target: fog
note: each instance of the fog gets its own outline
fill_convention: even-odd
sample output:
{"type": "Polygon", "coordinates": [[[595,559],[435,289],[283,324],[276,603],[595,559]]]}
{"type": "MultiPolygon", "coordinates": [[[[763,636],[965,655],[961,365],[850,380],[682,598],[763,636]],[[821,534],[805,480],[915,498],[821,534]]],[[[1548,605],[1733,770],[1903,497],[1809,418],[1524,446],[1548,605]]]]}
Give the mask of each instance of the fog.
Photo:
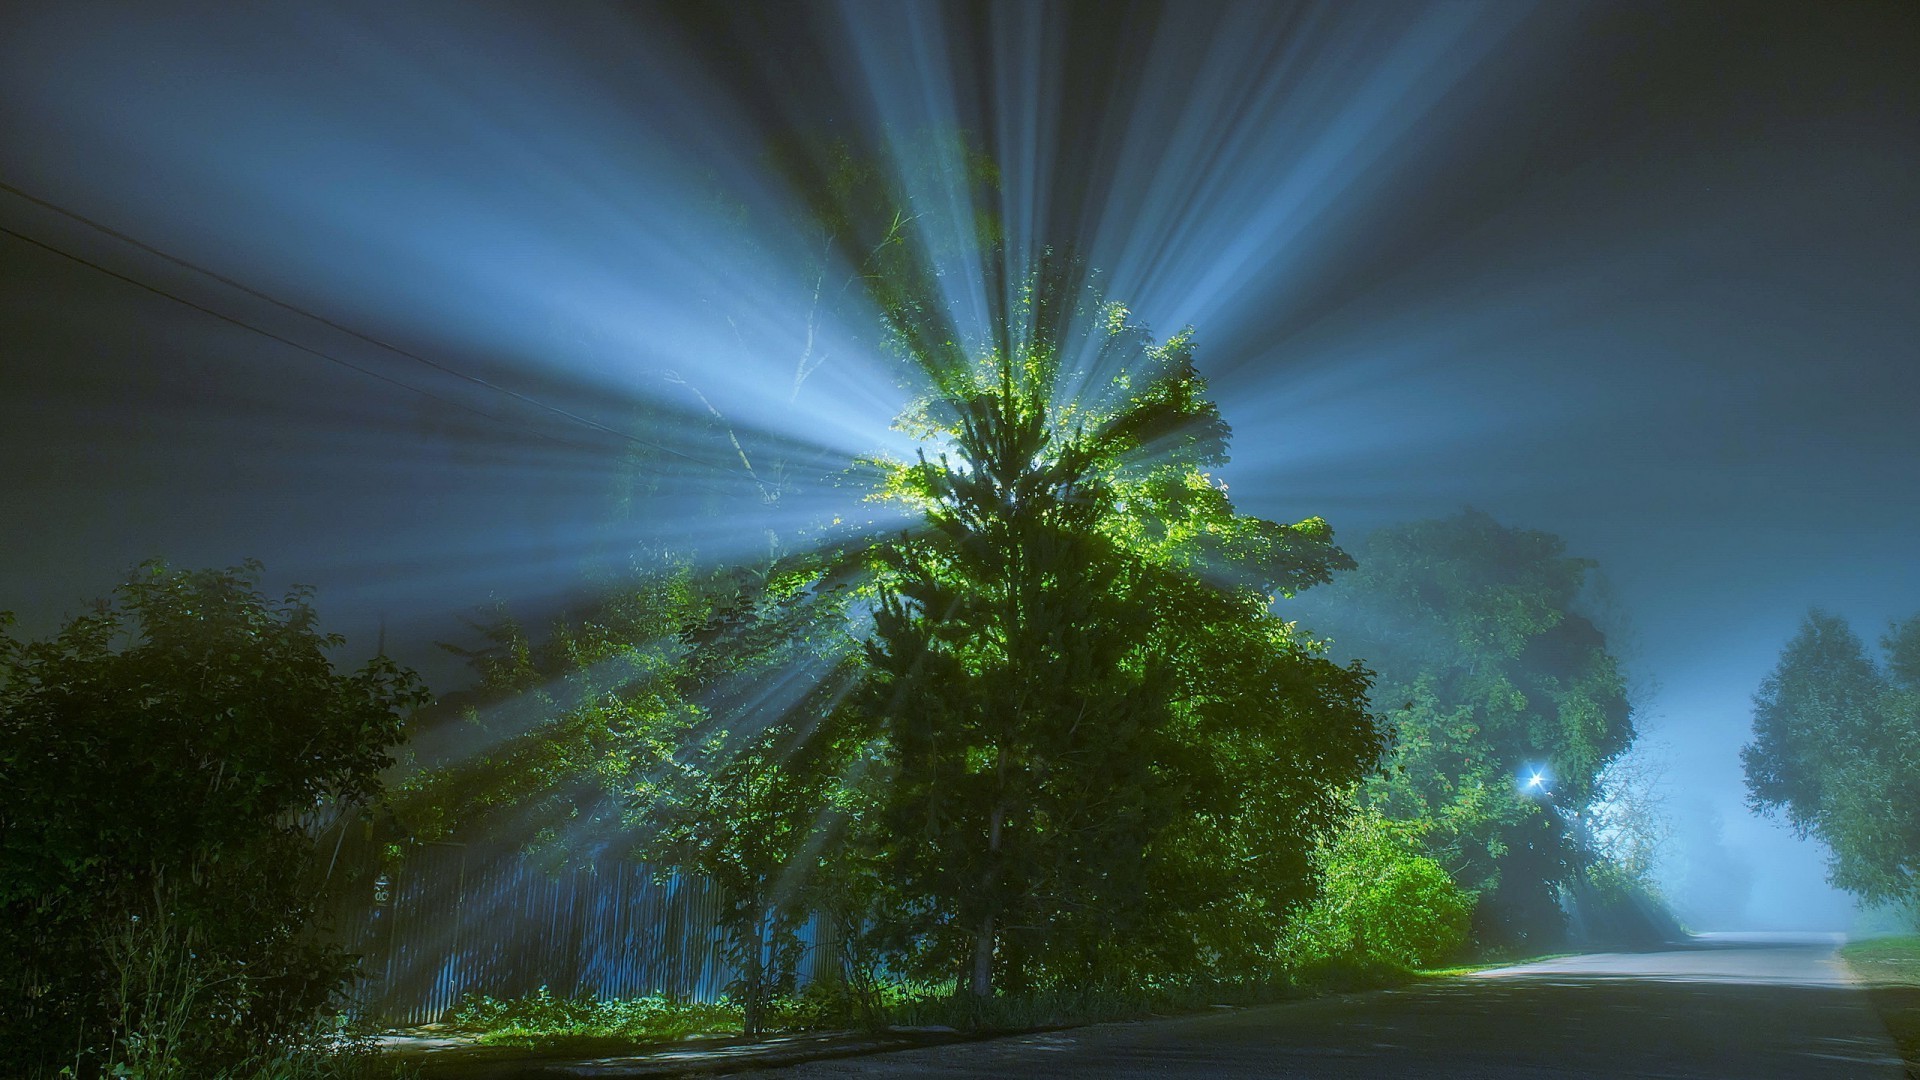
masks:
{"type": "MultiPolygon", "coordinates": [[[[850,269],[821,261],[802,197],[767,163],[782,139],[842,140],[882,154],[929,210],[905,225],[933,251],[976,246],[959,162],[910,168],[914,132],[967,131],[997,163],[997,215],[1015,252],[1071,246],[1157,334],[1194,327],[1200,365],[1236,434],[1228,480],[1242,509],[1283,521],[1323,515],[1342,537],[1471,505],[1508,524],[1556,532],[1606,576],[1606,624],[1628,660],[1671,834],[1659,875],[1680,917],[1695,930],[1846,929],[1853,903],[1824,884],[1824,852],[1746,810],[1740,765],[1753,693],[1809,606],[1844,614],[1864,636],[1920,610],[1920,474],[1911,298],[1920,295],[1920,157],[1915,13],[1898,7],[1510,4],[1259,7],[855,4],[796,7],[361,5],[187,12],[74,2],[15,8],[0,52],[0,445],[0,604],[42,634],[152,555],[193,567],[264,559],[272,582],[315,584],[324,616],[364,654],[379,637],[444,690],[466,677],[433,643],[469,634],[460,617],[495,601],[536,616],[557,610],[637,544],[669,544],[723,561],[830,522],[876,530],[896,524],[833,479],[862,455],[912,452],[891,422],[911,396],[853,302],[822,306],[850,269]],[[773,459],[801,478],[776,502],[753,469],[773,459]],[[742,509],[724,521],[694,512],[714,499],[742,509]]],[[[945,277],[952,324],[976,335],[990,305],[981,280],[945,277]]]]}

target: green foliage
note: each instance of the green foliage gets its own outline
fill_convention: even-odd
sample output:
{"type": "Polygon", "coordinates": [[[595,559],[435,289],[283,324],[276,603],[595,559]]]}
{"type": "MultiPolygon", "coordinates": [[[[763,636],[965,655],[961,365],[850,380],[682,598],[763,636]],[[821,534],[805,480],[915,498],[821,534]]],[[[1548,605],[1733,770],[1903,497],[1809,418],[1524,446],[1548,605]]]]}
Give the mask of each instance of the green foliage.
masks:
{"type": "Polygon", "coordinates": [[[1818,837],[1830,851],[1829,881],[1871,902],[1920,900],[1920,750],[1920,616],[1895,625],[1884,639],[1885,665],[1876,662],[1842,618],[1811,611],[1755,697],[1753,741],[1741,751],[1751,807],[1761,813],[1782,813],[1798,835],[1818,837]]]}
{"type": "Polygon", "coordinates": [[[1595,799],[1602,772],[1635,738],[1624,678],[1601,630],[1574,609],[1592,562],[1566,556],[1562,540],[1548,533],[1504,527],[1483,512],[1467,511],[1457,516],[1382,529],[1365,541],[1358,570],[1288,606],[1289,613],[1333,639],[1339,653],[1363,657],[1379,674],[1374,696],[1393,724],[1394,742],[1382,773],[1362,786],[1362,801],[1391,819],[1420,825],[1426,850],[1468,891],[1478,895],[1475,932],[1481,947],[1539,947],[1564,933],[1558,895],[1587,856],[1569,823],[1595,799]],[[1517,791],[1513,775],[1529,762],[1547,766],[1553,778],[1551,803],[1517,791]]]}
{"type": "Polygon", "coordinates": [[[1563,889],[1563,901],[1567,909],[1576,941],[1587,948],[1599,946],[1616,949],[1652,949],[1687,939],[1688,934],[1648,876],[1628,864],[1602,857],[1585,861],[1563,889]]]}
{"type": "Polygon", "coordinates": [[[477,1035],[481,1044],[548,1047],[593,1040],[616,1040],[637,1044],[677,1041],[692,1035],[740,1033],[743,1015],[738,1005],[692,1002],[654,995],[626,999],[560,998],[544,987],[522,998],[504,1000],[482,995],[465,996],[448,1017],[448,1027],[477,1035]]]}
{"type": "Polygon", "coordinates": [[[441,838],[459,830],[529,832],[533,841],[563,859],[572,838],[618,831],[623,807],[608,796],[672,755],[700,715],[681,682],[690,646],[682,633],[705,623],[715,610],[715,598],[700,589],[686,568],[672,567],[610,587],[593,607],[576,618],[558,620],[539,641],[503,610],[479,627],[488,643],[481,650],[454,650],[467,658],[480,679],[474,691],[448,700],[452,717],[444,715],[416,743],[412,772],[395,802],[405,824],[419,839],[441,838]]]}
{"type": "Polygon", "coordinates": [[[725,714],[731,730],[710,723],[703,739],[688,744],[629,793],[630,820],[640,840],[639,854],[657,865],[694,873],[719,886],[729,905],[725,915],[728,955],[738,975],[729,995],[743,1006],[745,1032],[758,1035],[774,997],[793,993],[800,954],[799,925],[814,911],[833,902],[825,886],[834,879],[821,867],[833,857],[822,848],[839,833],[848,795],[843,791],[845,753],[825,716],[838,696],[840,680],[829,671],[810,671],[807,689],[770,719],[757,718],[744,709],[725,714]]]}
{"type": "Polygon", "coordinates": [[[1373,809],[1357,809],[1316,855],[1322,889],[1289,928],[1288,949],[1291,961],[1302,970],[1310,971],[1338,963],[1361,967],[1384,965],[1413,969],[1434,966],[1454,956],[1466,942],[1474,902],[1434,860],[1422,854],[1418,838],[1410,828],[1390,821],[1373,809]]]}
{"type": "Polygon", "coordinates": [[[1235,968],[1271,960],[1285,908],[1308,895],[1310,839],[1336,817],[1334,790],[1370,769],[1379,746],[1365,709],[1366,671],[1335,666],[1266,609],[1273,597],[1325,581],[1348,562],[1317,518],[1292,527],[1239,515],[1207,468],[1224,462],[1228,430],[1206,396],[1185,335],[1157,346],[1123,309],[1078,284],[1076,265],[1045,263],[1016,294],[1000,349],[962,367],[946,352],[920,359],[937,391],[903,418],[902,427],[937,450],[913,463],[884,463],[878,497],[906,504],[925,526],[875,551],[881,589],[865,679],[851,706],[876,738],[888,774],[875,812],[885,873],[897,894],[892,920],[915,972],[958,972],[975,995],[1060,981],[1093,982],[1207,964],[1235,968]]]}
{"type": "MultiPolygon", "coordinates": [[[[506,1000],[478,994],[463,997],[445,1021],[450,1029],[473,1035],[480,1044],[581,1051],[674,1042],[695,1036],[725,1036],[747,1034],[744,1007],[736,1001],[697,1002],[656,994],[620,999],[556,996],[543,986],[533,994],[506,1000]]],[[[765,1001],[762,1031],[798,1032],[879,1027],[894,1021],[897,1010],[914,996],[896,983],[886,983],[876,1012],[867,1016],[840,984],[816,981],[797,993],[783,993],[765,1001]]]]}
{"type": "Polygon", "coordinates": [[[0,636],[0,989],[16,1006],[0,1014],[0,1037],[16,1060],[42,1069],[77,1060],[85,1073],[111,1065],[144,1078],[199,1075],[277,1054],[313,1031],[352,971],[351,960],[313,931],[324,884],[312,833],[376,797],[406,714],[427,699],[413,676],[382,656],[352,674],[337,674],[325,653],[342,640],[318,632],[305,590],[272,600],[257,591],[258,564],[225,571],[182,572],[148,563],[93,613],[75,619],[49,641],[24,643],[0,636]]]}
{"type": "Polygon", "coordinates": [[[480,747],[415,774],[398,809],[416,836],[470,835],[517,840],[557,861],[624,855],[645,860],[663,873],[684,872],[717,885],[725,898],[724,947],[739,977],[731,990],[752,1035],[775,997],[792,991],[799,955],[798,926],[823,903],[819,865],[833,857],[822,837],[837,828],[847,752],[828,720],[846,678],[845,598],[829,562],[799,557],[758,568],[738,566],[697,574],[685,566],[635,575],[534,643],[517,623],[505,617],[484,626],[492,647],[469,654],[483,682],[450,741],[480,747]]]}
{"type": "MultiPolygon", "coordinates": [[[[1395,968],[1328,963],[1314,972],[1312,978],[1222,979],[1205,976],[1097,986],[1067,984],[986,998],[952,994],[950,986],[892,981],[884,982],[875,1014],[863,1020],[850,1011],[840,989],[817,983],[798,995],[775,1000],[768,1011],[769,1032],[843,1031],[851,1028],[970,1031],[1016,1031],[1142,1019],[1264,1004],[1326,993],[1376,988],[1405,981],[1405,973],[1395,968]]],[[[560,998],[543,988],[534,994],[507,1000],[478,996],[466,997],[449,1017],[449,1026],[485,1045],[505,1045],[583,1053],[609,1054],[699,1036],[732,1036],[742,1032],[742,1013],[737,1005],[682,1002],[656,995],[630,999],[560,998]]]]}
{"type": "Polygon", "coordinates": [[[1842,958],[1867,981],[1920,987],[1920,935],[1894,935],[1847,943],[1841,950],[1842,958]]]}
{"type": "MultiPolygon", "coordinates": [[[[947,373],[963,374],[971,366],[968,345],[947,304],[943,277],[983,277],[984,294],[996,309],[1010,293],[999,260],[982,256],[1000,249],[1003,233],[997,217],[1000,171],[976,140],[954,131],[890,132],[880,145],[859,145],[845,140],[793,139],[775,148],[770,163],[794,190],[815,233],[804,245],[821,249],[826,261],[815,270],[815,311],[809,313],[809,330],[825,308],[837,310],[836,324],[857,336],[871,312],[879,316],[862,345],[908,359],[895,373],[901,386],[924,388],[929,374],[938,386],[947,373]],[[949,217],[956,196],[966,208],[972,228],[949,232],[917,226],[923,216],[949,217]],[[940,192],[938,210],[917,204],[916,194],[940,192]]],[[[997,309],[988,315],[993,328],[1011,328],[1012,323],[997,309]]]]}

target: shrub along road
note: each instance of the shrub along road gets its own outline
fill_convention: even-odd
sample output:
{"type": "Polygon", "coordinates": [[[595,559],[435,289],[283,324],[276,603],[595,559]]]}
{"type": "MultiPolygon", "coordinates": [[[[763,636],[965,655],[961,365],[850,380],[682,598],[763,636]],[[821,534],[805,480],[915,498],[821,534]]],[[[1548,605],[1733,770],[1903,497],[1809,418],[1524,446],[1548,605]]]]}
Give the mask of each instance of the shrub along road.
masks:
{"type": "Polygon", "coordinates": [[[1202,1076],[1365,1078],[1420,1077],[1548,1078],[1633,1076],[1901,1080],[1899,1054],[1860,986],[1835,955],[1837,941],[1828,937],[1715,937],[1669,951],[1575,956],[1384,991],[1164,1021],[1121,1024],[803,1064],[779,1071],[780,1076],[810,1078],[901,1075],[1064,1078],[1202,1076]]]}

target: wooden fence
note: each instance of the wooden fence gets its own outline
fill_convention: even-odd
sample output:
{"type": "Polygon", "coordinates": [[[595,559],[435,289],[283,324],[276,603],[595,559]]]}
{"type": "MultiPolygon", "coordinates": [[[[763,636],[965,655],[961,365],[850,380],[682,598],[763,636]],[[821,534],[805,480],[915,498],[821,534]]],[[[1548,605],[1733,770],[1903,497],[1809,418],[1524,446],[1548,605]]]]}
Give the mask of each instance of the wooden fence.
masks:
{"type": "MultiPolygon", "coordinates": [[[[628,860],[612,860],[602,867],[551,872],[514,851],[483,851],[456,845],[428,844],[415,849],[397,868],[372,883],[370,901],[344,913],[339,928],[364,961],[356,1012],[387,1023],[403,1025],[437,1022],[467,993],[513,998],[545,987],[557,997],[627,997],[658,993],[694,1000],[717,1000],[735,975],[723,958],[719,926],[722,898],[706,882],[678,876],[656,882],[652,869],[628,860]]],[[[806,945],[799,978],[810,979],[819,960],[817,925],[811,923],[801,931],[806,945]]]]}

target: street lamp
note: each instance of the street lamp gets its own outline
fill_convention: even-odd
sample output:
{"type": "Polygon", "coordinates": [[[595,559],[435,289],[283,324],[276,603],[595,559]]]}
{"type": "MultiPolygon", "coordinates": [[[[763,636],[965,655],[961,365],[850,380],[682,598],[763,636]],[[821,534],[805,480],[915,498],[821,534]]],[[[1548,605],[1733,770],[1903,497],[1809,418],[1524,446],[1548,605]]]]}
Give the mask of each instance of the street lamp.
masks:
{"type": "Polygon", "coordinates": [[[1553,795],[1552,784],[1553,778],[1549,768],[1540,764],[1525,764],[1516,773],[1516,784],[1522,794],[1527,797],[1552,799],[1553,795]]]}

